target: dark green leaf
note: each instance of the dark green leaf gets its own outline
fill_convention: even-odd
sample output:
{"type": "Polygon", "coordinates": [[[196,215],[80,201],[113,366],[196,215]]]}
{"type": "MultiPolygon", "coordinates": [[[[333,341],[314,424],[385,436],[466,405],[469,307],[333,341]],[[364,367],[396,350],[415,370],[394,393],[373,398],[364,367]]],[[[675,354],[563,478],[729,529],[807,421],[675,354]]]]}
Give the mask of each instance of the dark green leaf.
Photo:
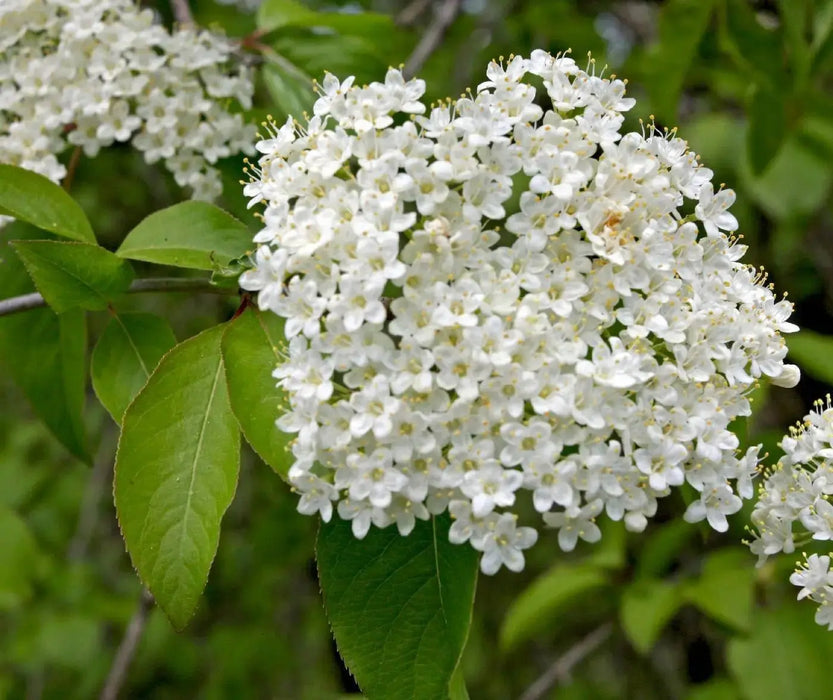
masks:
{"type": "Polygon", "coordinates": [[[114,314],[94,348],[91,361],[91,375],[93,387],[99,399],[117,423],[121,423],[126,408],[146,383],[162,356],[176,344],[176,339],[167,321],[151,314],[141,313],[114,314]]]}
{"type": "Polygon", "coordinates": [[[244,224],[220,208],[201,201],[187,201],[151,214],[129,233],[116,252],[120,257],[173,266],[205,270],[214,270],[222,267],[253,249],[252,236],[244,224]]]}
{"type": "Polygon", "coordinates": [[[216,326],[178,345],[163,358],[140,393],[125,412],[116,463],[114,492],[120,527],[135,568],[175,627],[183,628],[196,609],[218,546],[221,520],[235,493],[239,468],[239,430],[228,401],[220,347],[224,326],[216,326]]]}
{"type": "Polygon", "coordinates": [[[721,36],[723,47],[732,57],[737,65],[753,80],[776,90],[780,88],[786,91],[791,87],[785,67],[781,29],[765,26],[759,21],[755,8],[746,0],[725,0],[721,4],[721,36]]]}
{"type": "Polygon", "coordinates": [[[341,654],[366,696],[372,700],[449,698],[451,681],[463,650],[469,629],[477,573],[478,553],[470,547],[450,544],[448,538],[450,519],[446,515],[418,522],[409,537],[402,537],[396,527],[372,528],[363,540],[354,539],[350,523],[337,518],[320,528],[317,546],[319,576],[327,613],[341,654]]]}
{"type": "Polygon", "coordinates": [[[582,563],[576,564],[557,564],[537,579],[517,597],[507,613],[500,631],[500,645],[503,650],[510,651],[523,642],[543,631],[557,628],[557,619],[569,609],[580,604],[584,600],[588,600],[598,597],[600,590],[610,585],[610,574],[600,567],[582,563]]]}
{"type": "Polygon", "coordinates": [[[620,617],[625,634],[636,649],[644,655],[650,652],[666,624],[674,615],[683,602],[676,584],[656,579],[642,579],[634,582],[623,593],[620,605],[620,617]]]}
{"type": "Polygon", "coordinates": [[[788,125],[783,95],[765,87],[757,86],[752,91],[747,110],[749,121],[749,127],[747,131],[747,149],[752,173],[759,176],[774,159],[782,145],[787,135],[788,125]]]}
{"type": "Polygon", "coordinates": [[[312,79],[286,59],[263,64],[262,74],[264,81],[281,119],[290,116],[300,119],[303,113],[311,110],[315,100],[315,94],[312,88],[312,79]]]}
{"type": "Polygon", "coordinates": [[[728,645],[727,659],[729,668],[744,697],[750,700],[768,700],[772,698],[788,698],[792,700],[819,700],[830,696],[830,660],[833,656],[833,635],[812,621],[813,604],[791,602],[785,608],[777,610],[757,610],[749,637],[733,637],[728,645]]]}
{"type": "Polygon", "coordinates": [[[699,684],[693,687],[691,691],[685,696],[685,700],[740,700],[741,696],[738,688],[732,681],[724,677],[720,677],[712,679],[705,683],[699,684]]]}
{"type": "Polygon", "coordinates": [[[754,560],[748,550],[729,548],[712,553],[706,560],[700,576],[683,587],[683,594],[686,600],[717,621],[737,630],[745,631],[749,629],[752,619],[754,584],[754,560]]]}
{"type": "Polygon", "coordinates": [[[231,322],[226,330],[222,344],[223,357],[231,406],[247,440],[262,459],[285,479],[293,459],[287,448],[293,436],[282,432],[275,426],[275,421],[287,408],[287,398],[284,392],[277,387],[271,372],[283,361],[279,349],[284,345],[283,320],[273,313],[260,311],[252,307],[231,322]]]}
{"type": "Polygon", "coordinates": [[[791,359],[798,363],[802,369],[812,376],[829,384],[833,384],[833,336],[823,335],[807,330],[803,330],[787,336],[787,342],[791,359]]]}
{"type": "Polygon", "coordinates": [[[263,31],[270,31],[291,24],[305,24],[309,22],[314,22],[318,14],[295,0],[265,0],[259,6],[257,14],[257,24],[259,29],[263,31]]]}
{"type": "MultiPolygon", "coordinates": [[[[355,75],[358,83],[383,80],[388,66],[388,60],[379,56],[377,47],[363,37],[335,34],[315,34],[311,32],[299,32],[295,30],[292,35],[275,39],[271,44],[277,53],[306,74],[320,79],[327,71],[341,77],[355,75]]],[[[312,95],[311,80],[304,86],[312,95]]]]}
{"type": "Polygon", "coordinates": [[[791,133],[765,172],[757,178],[747,171],[741,170],[742,177],[746,180],[745,188],[759,206],[772,218],[782,220],[806,217],[816,213],[826,200],[833,182],[833,172],[829,166],[829,158],[824,154],[805,146],[791,133]]]}
{"type": "Polygon", "coordinates": [[[694,59],[701,39],[707,28],[713,11],[715,0],[670,0],[661,6],[658,23],[658,41],[648,53],[649,78],[647,82],[654,111],[659,118],[667,124],[675,124],[677,117],[677,106],[685,78],[694,59]]]}
{"type": "Polygon", "coordinates": [[[95,243],[95,236],[88,220],[82,209],[69,195],[66,191],[45,177],[25,169],[5,164],[0,164],[0,213],[8,214],[42,229],[70,239],[95,243]]]}
{"type": "Polygon", "coordinates": [[[13,247],[24,263],[38,290],[57,314],[76,308],[99,310],[106,308],[108,303],[127,290],[133,278],[133,272],[129,263],[103,248],[94,244],[37,240],[12,241],[13,247]]]}
{"type": "MultiPolygon", "coordinates": [[[[86,378],[86,319],[81,311],[67,312],[59,317],[49,309],[35,309],[19,314],[0,318],[0,357],[7,372],[20,387],[37,415],[72,454],[86,461],[90,460],[83,420],[86,378]]],[[[33,291],[31,280],[19,258],[5,244],[0,247],[3,256],[0,278],[0,296],[9,297],[33,291]]],[[[3,232],[9,236],[24,237],[39,233],[24,224],[14,223],[3,232]]]]}

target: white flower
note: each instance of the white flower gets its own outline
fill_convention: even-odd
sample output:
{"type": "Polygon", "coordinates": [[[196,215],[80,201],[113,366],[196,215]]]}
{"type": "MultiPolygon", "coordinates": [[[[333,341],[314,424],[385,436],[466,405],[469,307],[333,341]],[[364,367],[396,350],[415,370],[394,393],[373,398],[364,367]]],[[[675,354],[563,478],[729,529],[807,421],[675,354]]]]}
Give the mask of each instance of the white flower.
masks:
{"type": "MultiPolygon", "coordinates": [[[[382,81],[361,86],[326,75],[309,122],[270,125],[244,193],[265,210],[254,267],[241,278],[241,286],[260,292],[260,305],[286,317],[290,356],[277,374],[291,404],[279,427],[297,432],[290,478],[299,493],[314,489],[303,508],[325,512],[323,491],[309,473],[334,486],[339,514],[361,538],[371,525],[409,532],[417,519],[449,511],[454,519],[448,539],[480,550],[482,571],[520,570],[537,531],[517,522],[524,491],[565,550],[602,536],[594,520],[603,513],[640,532],[672,489],[688,483],[701,494],[685,515],[722,531],[750,492],[759,450],[739,454],[731,422],[750,413],[749,393],[762,376],[787,385],[799,375],[784,362],[791,304],[777,298],[758,273],[739,261],[745,249],[722,232],[736,229],[729,190],[713,191],[711,174],[675,135],[656,132],[622,134],[623,112],[633,106],[622,82],[587,74],[570,57],[536,53],[491,65],[477,91],[428,110],[422,101],[425,85],[391,69],[382,81]],[[696,215],[682,224],[684,207],[696,215]]],[[[833,472],[799,499],[788,478],[768,505],[757,551],[761,557],[792,546],[790,524],[806,509],[805,522],[821,537],[830,531],[826,497],[833,494],[833,472]]],[[[814,455],[818,445],[795,439],[794,455],[814,455]]]]}
{"type": "Polygon", "coordinates": [[[57,182],[65,175],[65,168],[56,160],[72,145],[80,146],[90,158],[115,141],[132,143],[150,164],[162,159],[179,184],[190,188],[195,198],[214,199],[221,191],[220,172],[211,165],[219,159],[245,151],[251,153],[255,129],[227,109],[235,103],[248,109],[254,89],[249,70],[232,64],[233,44],[219,34],[183,28],[172,33],[154,21],[154,14],[131,0],[103,0],[96,2],[22,0],[0,3],[0,75],[5,75],[0,100],[0,161],[34,170],[57,182]]]}
{"type": "Polygon", "coordinates": [[[489,531],[482,539],[478,547],[483,553],[480,566],[484,574],[491,575],[497,572],[501,566],[505,566],[511,571],[517,572],[522,570],[525,564],[523,550],[532,546],[537,541],[538,533],[531,527],[516,527],[516,516],[510,513],[504,513],[497,520],[489,531]]]}

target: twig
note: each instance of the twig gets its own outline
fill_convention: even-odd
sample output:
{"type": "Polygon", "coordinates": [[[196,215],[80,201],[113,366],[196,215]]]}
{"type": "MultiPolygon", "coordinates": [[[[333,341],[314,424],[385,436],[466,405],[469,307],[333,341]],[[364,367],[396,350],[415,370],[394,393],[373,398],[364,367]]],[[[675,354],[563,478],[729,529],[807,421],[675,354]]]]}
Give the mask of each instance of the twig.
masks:
{"type": "Polygon", "coordinates": [[[417,45],[406,61],[403,71],[406,78],[413,77],[423,66],[432,53],[439,47],[446,32],[459,13],[462,5],[462,0],[443,0],[435,8],[434,17],[417,45]]]}
{"type": "MultiPolygon", "coordinates": [[[[152,292],[169,292],[188,291],[233,296],[237,295],[237,289],[213,285],[206,279],[172,278],[148,278],[136,280],[132,283],[126,293],[130,294],[152,292]]],[[[0,316],[9,315],[45,306],[46,302],[40,293],[35,292],[11,298],[0,300],[0,316]]]]}
{"type": "Polygon", "coordinates": [[[603,643],[611,634],[613,627],[612,623],[608,622],[598,627],[583,638],[553,662],[547,670],[527,688],[521,696],[519,700],[538,700],[543,697],[548,690],[559,682],[564,682],[569,679],[570,672],[573,668],[603,643]]]}
{"type": "Polygon", "coordinates": [[[110,426],[104,428],[104,432],[96,459],[88,479],[82,500],[75,532],[68,547],[67,556],[71,561],[81,560],[85,557],[98,520],[101,498],[106,486],[112,475],[113,455],[115,444],[115,436],[110,426]]]}
{"type": "Polygon", "coordinates": [[[127,672],[137,649],[149,613],[155,601],[149,591],[143,588],[136,610],[127,627],[123,638],[118,648],[103,689],[100,695],[100,700],[116,700],[126,677],[127,672]]]}
{"type": "Polygon", "coordinates": [[[67,168],[67,172],[63,180],[62,185],[65,191],[69,192],[71,188],[78,165],[82,154],[82,150],[80,146],[76,146],[71,155],[67,168]]]}
{"type": "Polygon", "coordinates": [[[418,18],[431,4],[431,0],[413,0],[396,15],[394,22],[401,26],[408,26],[414,24],[418,18]]]}
{"type": "Polygon", "coordinates": [[[182,28],[189,28],[195,26],[195,22],[192,14],[188,0],[170,0],[170,4],[176,21],[182,28]]]}

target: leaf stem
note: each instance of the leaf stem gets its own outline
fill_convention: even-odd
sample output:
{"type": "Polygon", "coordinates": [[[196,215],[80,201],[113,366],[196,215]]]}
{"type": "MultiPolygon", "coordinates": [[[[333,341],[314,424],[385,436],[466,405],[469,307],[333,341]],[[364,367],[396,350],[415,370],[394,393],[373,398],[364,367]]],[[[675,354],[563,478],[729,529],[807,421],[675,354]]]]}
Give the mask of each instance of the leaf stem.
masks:
{"type": "MultiPolygon", "coordinates": [[[[233,296],[239,294],[236,289],[212,285],[208,279],[171,278],[147,278],[135,280],[126,292],[130,294],[153,292],[181,292],[185,291],[233,296]]],[[[35,292],[6,299],[0,300],[0,317],[42,307],[47,304],[41,294],[35,292]]]]}

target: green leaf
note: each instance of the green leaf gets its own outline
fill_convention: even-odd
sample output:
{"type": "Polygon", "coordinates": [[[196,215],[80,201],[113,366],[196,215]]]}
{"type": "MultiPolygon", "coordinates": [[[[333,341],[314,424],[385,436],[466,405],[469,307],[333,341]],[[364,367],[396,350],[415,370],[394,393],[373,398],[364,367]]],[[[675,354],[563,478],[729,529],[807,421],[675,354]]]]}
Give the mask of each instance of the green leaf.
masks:
{"type": "Polygon", "coordinates": [[[23,240],[10,243],[23,261],[38,290],[57,314],[76,308],[91,310],[101,310],[106,308],[108,303],[127,290],[133,279],[133,272],[129,263],[103,248],[94,244],[40,240],[23,240]]]}
{"type": "Polygon", "coordinates": [[[786,105],[783,94],[762,86],[754,86],[747,108],[749,127],[746,133],[747,139],[747,152],[749,156],[751,170],[754,175],[760,175],[774,159],[785,140],[788,130],[788,122],[785,110],[786,105]]]}
{"type": "Polygon", "coordinates": [[[729,642],[727,652],[728,666],[744,697],[749,700],[768,700],[772,698],[788,698],[792,700],[818,700],[830,696],[830,660],[833,656],[833,635],[812,621],[812,605],[791,602],[781,610],[757,610],[749,637],[733,637],[729,642]]]}
{"type": "Polygon", "coordinates": [[[252,235],[243,223],[223,210],[205,202],[197,201],[186,201],[151,214],[130,232],[116,252],[120,257],[160,264],[203,270],[213,270],[227,265],[253,248],[252,235]]]}
{"type": "Polygon", "coordinates": [[[7,214],[45,230],[70,239],[95,243],[95,237],[91,226],[81,207],[74,201],[66,191],[45,177],[29,170],[6,164],[0,164],[0,213],[7,214]]]}
{"type": "Polygon", "coordinates": [[[311,110],[315,100],[315,95],[312,88],[312,78],[281,56],[280,60],[274,60],[263,65],[261,73],[267,88],[280,116],[285,117],[290,115],[299,119],[303,113],[311,110]]]}
{"type": "Polygon", "coordinates": [[[790,134],[765,172],[758,178],[741,168],[740,173],[745,182],[744,188],[770,217],[780,220],[797,219],[815,214],[826,203],[833,181],[833,171],[829,166],[829,158],[816,150],[804,146],[794,133],[790,134]]]}
{"type": "Polygon", "coordinates": [[[670,0],[661,6],[658,22],[658,41],[648,53],[649,78],[646,82],[648,86],[653,108],[661,120],[669,124],[677,123],[677,106],[685,78],[694,59],[701,40],[708,26],[716,0],[670,0]]]}
{"type": "MultiPolygon", "coordinates": [[[[403,538],[395,527],[372,528],[364,539],[358,540],[353,536],[350,523],[336,518],[320,527],[317,545],[318,570],[325,605],[339,651],[367,697],[373,700],[448,698],[451,691],[450,685],[465,645],[471,618],[479,554],[469,546],[454,545],[448,542],[449,517],[445,515],[418,522],[409,536],[403,538]]],[[[454,690],[460,696],[457,680],[454,690]]]]}
{"type": "Polygon", "coordinates": [[[684,700],[740,700],[741,696],[737,687],[730,679],[723,677],[718,677],[712,679],[705,683],[694,686],[686,696],[684,700]]]}
{"type": "Polygon", "coordinates": [[[802,330],[786,336],[790,358],[797,363],[810,375],[829,384],[833,384],[833,336],[820,334],[807,330],[802,330]]]}
{"type": "Polygon", "coordinates": [[[121,423],[126,408],[146,383],[162,356],[176,344],[176,338],[167,321],[155,315],[143,313],[114,313],[94,349],[91,361],[91,375],[93,387],[98,398],[117,423],[121,423]]]}
{"type": "MultiPolygon", "coordinates": [[[[295,30],[291,35],[277,38],[271,44],[277,54],[293,65],[301,74],[319,77],[328,71],[338,76],[355,75],[358,83],[383,80],[389,64],[388,58],[379,55],[378,48],[364,37],[338,34],[318,34],[295,30]]],[[[314,97],[310,80],[303,87],[314,97]]]]}
{"type": "Polygon", "coordinates": [[[309,22],[314,22],[318,13],[308,8],[295,0],[265,0],[260,5],[257,12],[257,27],[263,31],[270,31],[286,25],[295,24],[303,25],[309,22]]]}
{"type": "Polygon", "coordinates": [[[782,29],[767,27],[759,22],[755,8],[746,0],[725,0],[718,5],[721,9],[720,37],[724,50],[733,58],[735,63],[753,80],[776,90],[781,89],[786,91],[791,88],[783,62],[782,29]]]}
{"type": "Polygon", "coordinates": [[[654,525],[642,539],[642,547],[636,562],[636,577],[660,577],[665,575],[672,566],[677,557],[689,546],[689,541],[698,533],[695,526],[680,519],[661,525],[654,525]]]}
{"type": "Polygon", "coordinates": [[[700,576],[683,587],[684,598],[712,618],[736,630],[747,631],[752,623],[754,584],[755,573],[752,558],[747,549],[727,548],[713,553],[706,559],[700,576]]]}
{"type": "Polygon", "coordinates": [[[36,542],[25,522],[10,508],[0,505],[0,610],[11,610],[26,602],[31,595],[33,578],[37,567],[38,550],[36,542]]]}
{"type": "Polygon", "coordinates": [[[279,352],[283,341],[283,320],[273,313],[260,311],[252,307],[229,323],[222,342],[222,351],[231,406],[246,439],[260,457],[282,477],[286,478],[292,459],[287,447],[293,436],[282,432],[275,426],[275,421],[287,407],[287,398],[284,392],[278,388],[272,374],[276,366],[284,361],[279,352]]]}
{"type": "Polygon", "coordinates": [[[182,629],[194,613],[217,550],[221,520],[235,493],[239,468],[239,430],[228,401],[220,347],[224,326],[216,326],[178,345],[163,358],[145,386],[125,412],[116,463],[114,492],[119,523],[134,566],[176,629],[182,629]]]}
{"type": "Polygon", "coordinates": [[[620,618],[626,635],[637,651],[644,655],[650,652],[665,626],[677,611],[682,603],[680,592],[675,584],[658,579],[644,579],[633,582],[623,593],[620,605],[620,618]]]}
{"type": "MultiPolygon", "coordinates": [[[[35,412],[55,436],[73,455],[86,462],[91,462],[83,419],[86,378],[86,319],[81,311],[72,311],[58,316],[48,309],[35,309],[22,314],[0,318],[0,359],[11,377],[16,382],[32,405],[35,412]]],[[[0,288],[7,289],[5,282],[14,275],[8,260],[0,277],[0,288]]]]}
{"type": "Polygon", "coordinates": [[[580,605],[582,601],[598,598],[599,591],[610,585],[610,573],[598,566],[580,563],[575,564],[557,564],[537,579],[515,599],[507,613],[500,631],[500,645],[502,650],[511,651],[521,643],[546,630],[551,630],[556,627],[558,618],[574,606],[580,605]]]}

